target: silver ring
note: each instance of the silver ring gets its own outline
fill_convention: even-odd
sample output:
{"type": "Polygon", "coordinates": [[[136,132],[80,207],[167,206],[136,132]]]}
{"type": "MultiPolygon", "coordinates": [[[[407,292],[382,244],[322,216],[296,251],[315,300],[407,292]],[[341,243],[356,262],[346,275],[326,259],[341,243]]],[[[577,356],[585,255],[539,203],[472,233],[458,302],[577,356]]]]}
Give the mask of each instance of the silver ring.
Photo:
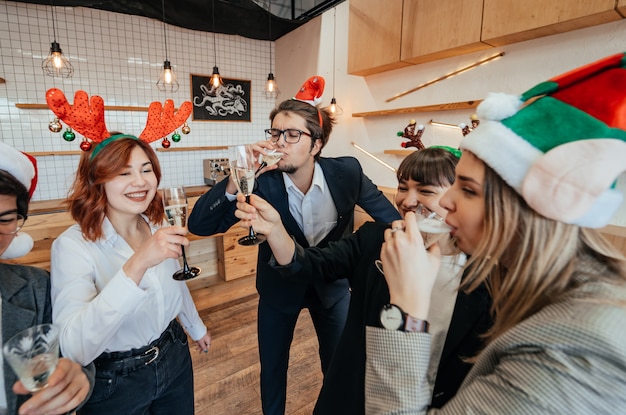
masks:
{"type": "Polygon", "coordinates": [[[403,228],[401,227],[396,227],[392,228],[391,232],[392,234],[398,231],[403,230],[403,228]]]}

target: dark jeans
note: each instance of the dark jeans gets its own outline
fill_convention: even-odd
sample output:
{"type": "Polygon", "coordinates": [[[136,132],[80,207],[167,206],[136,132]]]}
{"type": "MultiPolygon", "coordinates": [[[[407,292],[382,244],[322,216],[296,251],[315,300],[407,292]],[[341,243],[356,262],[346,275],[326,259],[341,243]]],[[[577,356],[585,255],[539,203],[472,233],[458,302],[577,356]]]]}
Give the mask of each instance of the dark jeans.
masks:
{"type": "MultiPolygon", "coordinates": [[[[153,362],[130,371],[105,371],[97,368],[94,390],[88,402],[78,411],[78,415],[109,415],[113,414],[126,415],[189,415],[194,414],[194,397],[192,363],[186,334],[178,322],[174,320],[162,336],[166,336],[160,348],[158,356],[153,362]]],[[[137,354],[137,350],[125,352],[105,353],[107,358],[121,358],[137,354]]]]}
{"type": "MultiPolygon", "coordinates": [[[[259,301],[258,314],[258,336],[261,370],[260,383],[263,414],[268,415],[281,415],[285,414],[287,378],[290,348],[293,338],[294,331],[300,311],[292,314],[278,309],[273,304],[269,304],[261,297],[259,301]]],[[[318,337],[320,358],[323,373],[325,373],[341,336],[345,324],[350,298],[349,293],[330,308],[323,307],[316,292],[311,289],[302,308],[308,308],[318,337]]]]}

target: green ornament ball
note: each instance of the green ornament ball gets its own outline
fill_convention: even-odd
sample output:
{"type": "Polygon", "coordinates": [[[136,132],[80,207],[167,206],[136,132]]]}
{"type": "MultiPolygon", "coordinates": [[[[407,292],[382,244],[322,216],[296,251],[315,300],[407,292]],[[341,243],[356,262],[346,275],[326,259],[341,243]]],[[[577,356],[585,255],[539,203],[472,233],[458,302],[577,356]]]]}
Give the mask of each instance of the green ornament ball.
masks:
{"type": "Polygon", "coordinates": [[[176,132],[176,133],[173,134],[171,138],[172,138],[172,141],[177,143],[178,142],[181,140],[181,135],[176,132]]]}

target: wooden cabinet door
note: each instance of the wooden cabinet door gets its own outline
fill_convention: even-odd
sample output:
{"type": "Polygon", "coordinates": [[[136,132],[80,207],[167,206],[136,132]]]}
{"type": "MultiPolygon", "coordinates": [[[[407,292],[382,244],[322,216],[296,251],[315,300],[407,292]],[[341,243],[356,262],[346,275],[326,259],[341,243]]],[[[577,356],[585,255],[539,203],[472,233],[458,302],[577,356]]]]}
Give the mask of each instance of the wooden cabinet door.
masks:
{"type": "Polygon", "coordinates": [[[618,0],[617,3],[617,7],[616,7],[618,11],[622,16],[626,17],[626,0],[618,0]]]}
{"type": "Polygon", "coordinates": [[[406,62],[416,64],[486,49],[492,47],[481,42],[481,28],[483,0],[404,0],[404,6],[402,26],[402,36],[401,59],[406,62]]]}
{"type": "Polygon", "coordinates": [[[482,32],[482,41],[495,46],[499,46],[578,29],[621,19],[615,8],[616,0],[561,0],[557,1],[535,0],[484,0],[484,8],[482,32]]]}
{"type": "Polygon", "coordinates": [[[363,76],[403,67],[409,65],[400,60],[400,53],[402,22],[402,12],[403,0],[350,0],[349,9],[348,65],[347,72],[351,74],[363,76]]]}

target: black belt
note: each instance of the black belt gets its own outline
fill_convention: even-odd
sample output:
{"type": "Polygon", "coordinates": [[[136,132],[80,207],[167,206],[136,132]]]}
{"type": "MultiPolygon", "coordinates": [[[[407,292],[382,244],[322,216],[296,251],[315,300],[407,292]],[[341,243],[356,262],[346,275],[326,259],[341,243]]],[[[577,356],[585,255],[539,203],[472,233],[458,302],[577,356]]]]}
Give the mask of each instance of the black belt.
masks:
{"type": "Polygon", "coordinates": [[[127,373],[152,363],[158,358],[165,345],[171,342],[176,336],[177,332],[184,333],[178,322],[174,319],[168,327],[157,340],[142,348],[121,352],[102,353],[94,362],[97,371],[112,372],[120,372],[127,373]]]}

